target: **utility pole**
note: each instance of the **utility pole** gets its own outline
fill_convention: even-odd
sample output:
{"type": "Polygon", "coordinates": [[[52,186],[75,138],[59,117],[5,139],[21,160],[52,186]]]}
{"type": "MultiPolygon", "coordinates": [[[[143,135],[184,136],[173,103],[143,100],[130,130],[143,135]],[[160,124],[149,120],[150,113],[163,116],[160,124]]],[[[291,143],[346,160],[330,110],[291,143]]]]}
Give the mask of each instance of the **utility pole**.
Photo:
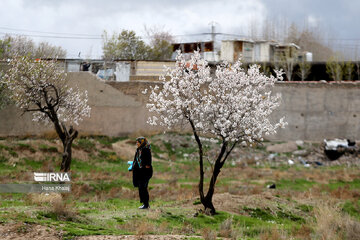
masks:
{"type": "Polygon", "coordinates": [[[215,34],[216,36],[215,29],[215,25],[218,24],[214,21],[210,22],[209,25],[211,25],[211,40],[213,44],[213,61],[215,61],[215,34]]]}

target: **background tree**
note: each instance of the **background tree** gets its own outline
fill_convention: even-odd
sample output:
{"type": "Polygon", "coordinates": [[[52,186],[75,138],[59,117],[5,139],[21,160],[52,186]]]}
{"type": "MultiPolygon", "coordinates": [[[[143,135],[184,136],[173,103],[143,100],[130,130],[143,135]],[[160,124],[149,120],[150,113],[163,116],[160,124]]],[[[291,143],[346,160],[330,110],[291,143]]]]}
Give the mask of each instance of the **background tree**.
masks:
{"type": "Polygon", "coordinates": [[[341,81],[343,78],[343,74],[344,62],[340,60],[339,56],[337,55],[335,56],[333,56],[327,61],[326,66],[326,71],[330,78],[334,80],[335,81],[341,81]]]}
{"type": "Polygon", "coordinates": [[[148,46],[138,37],[134,31],[123,30],[120,34],[114,33],[110,37],[105,30],[102,36],[103,40],[103,58],[106,60],[122,59],[129,60],[144,60],[149,59],[151,54],[151,50],[149,46],[148,46]]]}
{"type": "Polygon", "coordinates": [[[52,122],[55,128],[56,132],[63,144],[63,153],[60,171],[69,171],[71,162],[71,148],[73,140],[78,136],[78,131],[71,126],[68,129],[64,123],[73,123],[77,124],[84,117],[90,117],[90,108],[88,104],[87,92],[81,92],[67,86],[66,78],[66,74],[58,69],[55,61],[39,61],[35,62],[27,57],[17,57],[10,61],[10,70],[5,74],[1,80],[7,87],[10,91],[10,96],[19,108],[26,112],[33,112],[33,121],[41,122],[45,124],[52,122]]]}
{"type": "Polygon", "coordinates": [[[33,56],[35,58],[47,58],[51,59],[58,58],[65,58],[66,56],[66,50],[63,49],[59,46],[54,46],[47,42],[40,42],[35,49],[33,56]]]}
{"type": "MultiPolygon", "coordinates": [[[[4,84],[0,82],[0,109],[1,109],[10,102],[8,96],[9,93],[5,85],[6,84],[4,84]]],[[[1,71],[0,73],[0,79],[1,77],[1,71]]]]}
{"type": "Polygon", "coordinates": [[[240,60],[230,67],[225,63],[217,67],[214,79],[210,74],[210,69],[207,62],[201,58],[199,52],[195,52],[188,63],[180,52],[176,59],[175,69],[167,68],[165,76],[161,76],[163,87],[160,91],[159,87],[152,88],[147,107],[156,114],[149,118],[149,123],[154,125],[158,124],[170,128],[184,121],[189,123],[198,146],[199,152],[199,162],[200,172],[199,189],[200,199],[205,208],[205,213],[215,214],[215,208],[212,202],[216,181],[221,169],[229,155],[237,143],[244,141],[250,143],[262,140],[262,135],[274,134],[277,128],[285,125],[282,118],[277,124],[270,124],[269,115],[279,106],[281,95],[272,96],[270,90],[276,80],[281,80],[281,72],[277,72],[277,77],[267,77],[259,71],[260,66],[254,65],[250,66],[247,72],[242,69],[240,60]],[[212,165],[212,171],[208,191],[204,194],[204,164],[203,157],[204,151],[202,142],[200,138],[200,134],[210,134],[218,138],[221,142],[221,147],[214,161],[209,161],[212,165]],[[169,81],[165,80],[166,76],[170,77],[169,81]]]}
{"type": "Polygon", "coordinates": [[[289,47],[284,50],[285,51],[278,52],[278,54],[277,58],[279,62],[278,64],[284,71],[288,81],[292,81],[292,79],[294,67],[297,61],[297,51],[296,51],[289,46],[289,47]]]}
{"type": "Polygon", "coordinates": [[[298,62],[298,68],[299,66],[297,73],[297,74],[301,79],[301,81],[304,81],[306,79],[310,72],[311,68],[311,64],[304,59],[302,59],[302,60],[298,62]]]}
{"type": "Polygon", "coordinates": [[[38,44],[34,43],[34,41],[24,36],[18,36],[14,37],[7,34],[0,43],[0,55],[1,59],[7,59],[12,58],[16,56],[27,56],[33,58],[66,58],[66,50],[62,49],[61,47],[52,45],[47,42],[41,42],[38,44]]]}
{"type": "MultiPolygon", "coordinates": [[[[0,84],[0,109],[7,105],[9,101],[7,88],[6,87],[1,81],[0,84]]],[[[3,59],[5,49],[7,48],[9,43],[7,41],[3,40],[0,39],[0,60],[3,59]]],[[[3,71],[5,64],[2,62],[0,62],[0,80],[3,74],[3,71]]]]}
{"type": "Polygon", "coordinates": [[[149,39],[151,50],[151,57],[150,55],[151,60],[170,60],[173,52],[173,49],[171,44],[174,40],[172,35],[167,31],[166,31],[161,27],[157,26],[149,28],[145,26],[145,30],[146,34],[149,39]]]}
{"type": "Polygon", "coordinates": [[[343,72],[344,72],[343,75],[344,75],[346,80],[352,80],[352,77],[355,65],[354,67],[354,64],[350,61],[346,61],[343,66],[344,67],[343,72]]]}

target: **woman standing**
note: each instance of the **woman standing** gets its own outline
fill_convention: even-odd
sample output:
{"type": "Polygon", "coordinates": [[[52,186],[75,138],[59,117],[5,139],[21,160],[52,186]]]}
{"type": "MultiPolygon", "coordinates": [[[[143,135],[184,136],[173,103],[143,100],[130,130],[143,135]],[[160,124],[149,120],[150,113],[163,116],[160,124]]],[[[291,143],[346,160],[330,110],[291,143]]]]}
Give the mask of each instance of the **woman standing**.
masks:
{"type": "Polygon", "coordinates": [[[140,209],[146,209],[150,208],[149,203],[149,194],[147,189],[149,181],[152,176],[153,172],[152,163],[151,149],[150,145],[145,137],[138,137],[136,140],[137,148],[134,159],[132,167],[133,177],[133,183],[134,187],[138,187],[139,191],[140,202],[144,204],[138,208],[140,209]]]}

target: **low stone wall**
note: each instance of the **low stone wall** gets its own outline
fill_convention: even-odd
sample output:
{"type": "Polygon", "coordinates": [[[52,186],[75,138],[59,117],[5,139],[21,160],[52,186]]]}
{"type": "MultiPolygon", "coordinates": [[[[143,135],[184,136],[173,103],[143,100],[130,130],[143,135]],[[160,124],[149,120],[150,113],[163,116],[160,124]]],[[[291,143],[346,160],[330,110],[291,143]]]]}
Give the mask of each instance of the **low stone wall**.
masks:
{"type": "MultiPolygon", "coordinates": [[[[289,124],[285,129],[280,129],[276,135],[268,136],[268,140],[322,140],[326,138],[341,138],[360,139],[360,83],[351,83],[347,82],[341,83],[297,82],[280,82],[275,85],[274,92],[282,93],[282,103],[280,107],[272,116],[273,121],[283,116],[289,124]]],[[[90,105],[92,109],[90,118],[84,120],[77,128],[83,133],[116,136],[134,133],[144,134],[158,132],[164,129],[146,124],[149,114],[146,108],[147,95],[141,94],[143,90],[162,83],[141,81],[123,82],[105,82],[88,72],[68,73],[69,83],[70,83],[88,91],[90,105]]],[[[45,127],[31,121],[31,113],[22,114],[15,106],[9,106],[0,111],[0,136],[38,135],[53,130],[52,126],[45,127]]]]}

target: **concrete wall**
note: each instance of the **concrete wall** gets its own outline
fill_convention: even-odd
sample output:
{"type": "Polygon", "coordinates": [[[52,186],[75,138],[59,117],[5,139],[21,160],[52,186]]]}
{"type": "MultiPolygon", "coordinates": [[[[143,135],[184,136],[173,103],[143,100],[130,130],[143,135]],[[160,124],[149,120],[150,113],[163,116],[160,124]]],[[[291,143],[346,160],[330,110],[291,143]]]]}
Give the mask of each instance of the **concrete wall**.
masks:
{"type": "MultiPolygon", "coordinates": [[[[271,116],[274,120],[284,116],[289,124],[285,129],[279,130],[277,134],[268,138],[272,140],[322,140],[326,138],[343,138],[360,139],[360,83],[284,83],[276,83],[275,92],[282,92],[282,106],[271,116]]],[[[146,123],[149,114],[145,106],[148,96],[140,93],[145,89],[160,83],[148,82],[117,82],[105,83],[89,72],[68,73],[69,81],[72,85],[76,85],[81,89],[87,89],[89,96],[89,103],[92,109],[90,118],[83,121],[76,128],[83,133],[116,136],[137,132],[147,133],[164,130],[159,128],[152,127],[146,123]]],[[[27,113],[21,116],[21,112],[15,106],[10,106],[0,111],[0,136],[12,136],[40,134],[53,130],[52,126],[45,127],[31,121],[31,114],[27,113]]]]}
{"type": "Polygon", "coordinates": [[[277,135],[272,139],[280,139],[289,140],[287,139],[322,140],[325,138],[339,138],[360,139],[360,83],[351,82],[345,83],[321,83],[317,82],[297,83],[280,83],[276,85],[276,91],[282,93],[282,105],[274,115],[279,116],[285,116],[289,125],[284,129],[279,130],[277,135]]]}
{"type": "MultiPolygon", "coordinates": [[[[145,129],[151,131],[154,129],[146,124],[147,116],[147,111],[137,96],[132,91],[136,90],[135,88],[126,95],[101,80],[94,75],[88,72],[80,72],[76,73],[68,73],[69,85],[77,86],[81,89],[85,89],[88,91],[89,101],[91,108],[91,117],[83,120],[76,128],[81,132],[89,134],[97,134],[115,136],[131,133],[138,130],[145,129]]],[[[31,121],[32,117],[31,113],[26,113],[22,115],[22,112],[14,106],[8,106],[0,111],[0,136],[13,136],[36,135],[42,134],[53,130],[52,124],[46,127],[37,123],[31,121]]],[[[129,84],[130,89],[134,85],[129,84]]]]}

